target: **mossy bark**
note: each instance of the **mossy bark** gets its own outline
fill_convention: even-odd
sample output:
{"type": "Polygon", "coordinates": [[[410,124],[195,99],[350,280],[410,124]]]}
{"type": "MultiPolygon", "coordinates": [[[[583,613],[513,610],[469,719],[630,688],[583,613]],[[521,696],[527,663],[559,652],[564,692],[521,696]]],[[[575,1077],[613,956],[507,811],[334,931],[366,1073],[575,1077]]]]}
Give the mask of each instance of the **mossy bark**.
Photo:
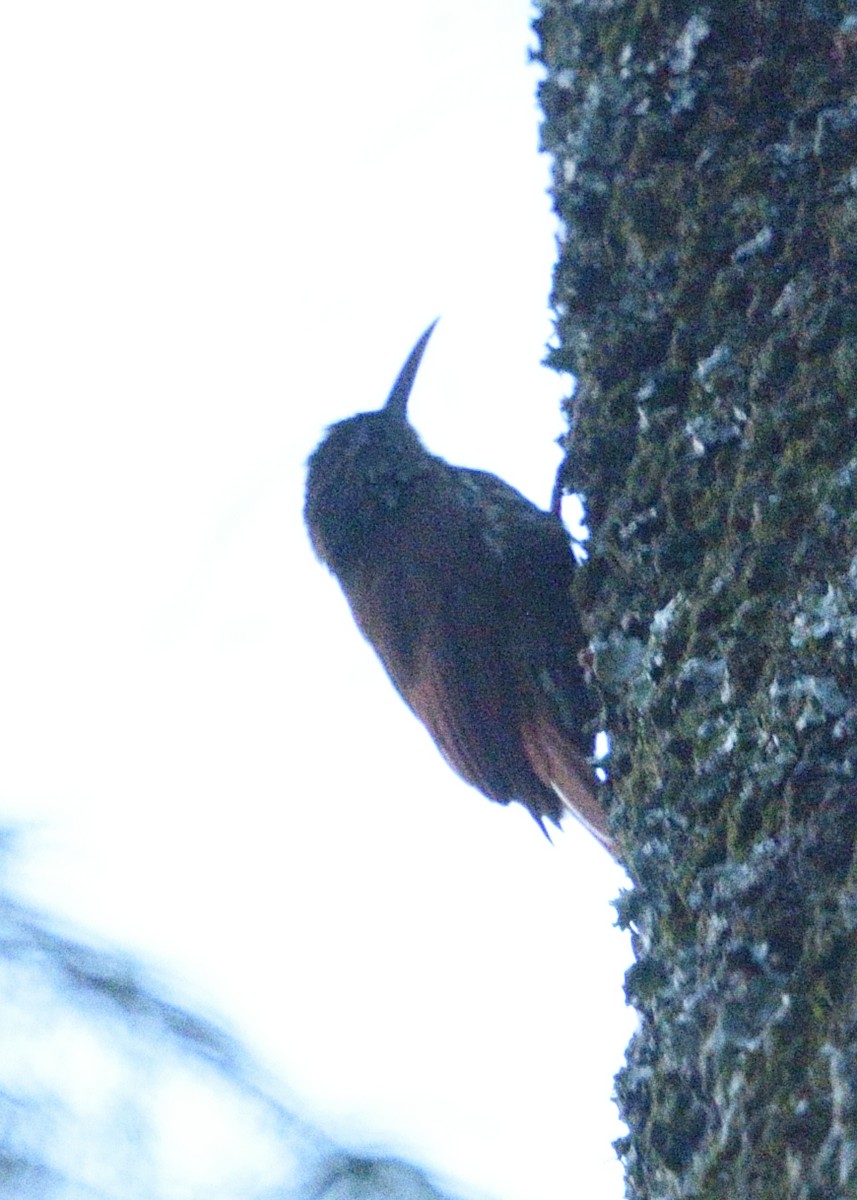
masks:
{"type": "Polygon", "coordinates": [[[637,962],[626,983],[642,1022],[617,1083],[629,1135],[622,1145],[630,1198],[857,1197],[857,239],[857,6],[845,0],[741,0],[704,4],[666,0],[543,0],[536,27],[547,76],[541,87],[544,146],[553,155],[555,207],[563,225],[553,298],[558,336],[551,363],[575,375],[565,484],[585,497],[592,536],[579,588],[611,742],[611,812],[635,888],[620,903],[620,918],[636,931],[637,962]]]}

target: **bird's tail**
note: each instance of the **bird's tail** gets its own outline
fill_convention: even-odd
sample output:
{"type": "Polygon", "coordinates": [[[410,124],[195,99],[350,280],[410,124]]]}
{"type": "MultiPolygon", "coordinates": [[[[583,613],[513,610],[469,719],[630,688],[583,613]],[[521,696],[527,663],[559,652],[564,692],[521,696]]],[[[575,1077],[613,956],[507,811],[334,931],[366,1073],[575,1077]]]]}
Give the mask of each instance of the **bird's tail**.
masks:
{"type": "Polygon", "coordinates": [[[523,748],[533,769],[541,781],[555,792],[569,811],[615,856],[617,844],[609,832],[606,813],[597,796],[595,780],[592,767],[565,730],[543,715],[536,719],[522,731],[523,748]]]}

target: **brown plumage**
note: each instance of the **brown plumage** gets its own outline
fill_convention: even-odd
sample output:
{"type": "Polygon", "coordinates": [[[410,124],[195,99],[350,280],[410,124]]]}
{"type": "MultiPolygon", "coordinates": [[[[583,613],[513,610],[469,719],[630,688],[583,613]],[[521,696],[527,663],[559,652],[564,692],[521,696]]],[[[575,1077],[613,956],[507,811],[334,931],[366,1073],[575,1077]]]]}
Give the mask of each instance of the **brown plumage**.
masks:
{"type": "Polygon", "coordinates": [[[407,399],[433,325],[419,339],[382,410],[357,415],[331,426],[309,461],[304,515],[314,550],[340,581],[359,628],[376,650],[399,693],[424,724],[449,763],[459,775],[493,801],[523,803],[543,828],[545,818],[556,823],[567,808],[609,848],[612,844],[590,764],[592,740],[588,727],[596,712],[577,657],[587,645],[569,593],[575,566],[568,535],[557,515],[540,510],[499,478],[484,472],[453,466],[426,451],[406,417],[407,399]]]}

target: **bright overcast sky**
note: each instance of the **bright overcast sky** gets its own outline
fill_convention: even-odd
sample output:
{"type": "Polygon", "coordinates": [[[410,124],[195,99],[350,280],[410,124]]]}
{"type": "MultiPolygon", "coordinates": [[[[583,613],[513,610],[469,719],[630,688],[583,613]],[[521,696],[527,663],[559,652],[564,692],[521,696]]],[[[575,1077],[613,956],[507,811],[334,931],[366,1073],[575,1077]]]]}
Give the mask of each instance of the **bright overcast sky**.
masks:
{"type": "Polygon", "coordinates": [[[610,1096],[632,1021],[622,998],[628,943],[612,926],[622,875],[590,837],[571,824],[551,848],[522,809],[492,806],[451,774],[356,632],[335,581],[314,561],[301,524],[303,464],[328,422],[381,403],[414,339],[440,313],[410,410],[429,447],[453,461],[496,471],[544,506],[554,477],[564,381],[539,366],[551,330],[548,302],[554,248],[547,161],[537,154],[536,68],[527,64],[530,12],[526,0],[377,0],[369,4],[62,2],[7,5],[0,20],[2,397],[0,544],[5,577],[0,602],[0,785],[5,817],[38,826],[22,887],[46,907],[156,964],[190,1000],[226,1018],[334,1135],[409,1155],[447,1177],[505,1200],[619,1200],[623,1184],[609,1144],[620,1131],[610,1096]]]}

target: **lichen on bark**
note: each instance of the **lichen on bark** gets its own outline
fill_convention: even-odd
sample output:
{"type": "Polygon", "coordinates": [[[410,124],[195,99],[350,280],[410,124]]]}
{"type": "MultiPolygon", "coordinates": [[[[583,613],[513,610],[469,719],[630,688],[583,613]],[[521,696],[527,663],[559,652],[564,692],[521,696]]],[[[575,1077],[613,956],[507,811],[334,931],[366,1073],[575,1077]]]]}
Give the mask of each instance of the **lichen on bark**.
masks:
{"type": "Polygon", "coordinates": [[[823,1198],[857,1196],[857,210],[857,7],[846,0],[732,0],[727,4],[653,0],[543,0],[535,25],[546,76],[540,88],[544,145],[553,157],[553,197],[561,228],[553,294],[557,336],[551,364],[575,376],[564,482],[585,497],[591,534],[577,597],[586,619],[611,747],[611,805],[634,888],[619,903],[620,920],[634,929],[637,958],[626,985],[642,1021],[616,1085],[629,1134],[622,1145],[630,1197],[823,1198]]]}

